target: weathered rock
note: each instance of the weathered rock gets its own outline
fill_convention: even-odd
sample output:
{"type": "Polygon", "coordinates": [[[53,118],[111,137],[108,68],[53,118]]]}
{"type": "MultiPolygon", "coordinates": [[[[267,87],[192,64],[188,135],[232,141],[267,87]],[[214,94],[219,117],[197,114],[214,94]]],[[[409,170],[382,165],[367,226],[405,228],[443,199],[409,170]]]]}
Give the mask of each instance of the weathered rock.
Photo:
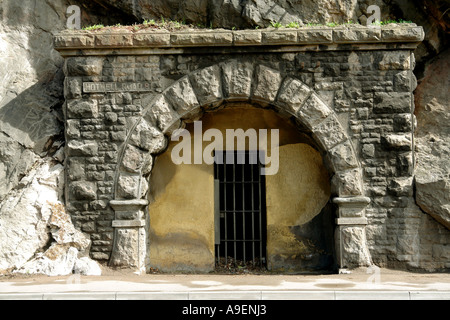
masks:
{"type": "Polygon", "coordinates": [[[432,63],[425,74],[425,77],[417,88],[415,97],[417,124],[416,136],[417,162],[415,174],[416,198],[417,204],[426,212],[445,226],[450,229],[450,183],[449,179],[450,173],[450,143],[449,139],[450,133],[450,95],[448,90],[442,90],[439,84],[448,82],[450,69],[449,61],[450,51],[448,49],[432,63]]]}
{"type": "Polygon", "coordinates": [[[0,132],[0,179],[3,183],[0,184],[0,201],[4,200],[7,194],[16,187],[17,187],[22,177],[28,174],[34,165],[40,158],[31,151],[25,148],[8,136],[0,132]]]}
{"type": "Polygon", "coordinates": [[[29,274],[42,274],[50,276],[59,276],[71,274],[79,251],[75,248],[70,246],[54,243],[44,254],[40,254],[35,258],[28,262],[17,270],[13,271],[16,273],[29,274]]]}
{"type": "Polygon", "coordinates": [[[51,239],[48,222],[52,213],[51,209],[53,205],[59,203],[60,199],[59,195],[62,194],[63,179],[63,167],[59,164],[53,165],[49,162],[45,162],[41,161],[37,167],[21,180],[20,188],[10,192],[5,200],[0,203],[0,270],[12,269],[20,267],[35,255],[34,254],[46,245],[51,239]]]}
{"type": "Polygon", "coordinates": [[[88,257],[85,257],[77,259],[76,258],[73,269],[73,273],[82,275],[91,276],[98,276],[102,275],[102,270],[100,266],[97,262],[93,260],[88,257]]]}
{"type": "Polygon", "coordinates": [[[89,247],[91,243],[90,239],[85,235],[74,227],[71,220],[70,216],[66,213],[63,205],[59,203],[60,204],[53,204],[51,207],[52,214],[49,220],[48,225],[50,228],[53,240],[57,243],[61,245],[68,245],[74,247],[81,252],[85,252],[89,247]]]}

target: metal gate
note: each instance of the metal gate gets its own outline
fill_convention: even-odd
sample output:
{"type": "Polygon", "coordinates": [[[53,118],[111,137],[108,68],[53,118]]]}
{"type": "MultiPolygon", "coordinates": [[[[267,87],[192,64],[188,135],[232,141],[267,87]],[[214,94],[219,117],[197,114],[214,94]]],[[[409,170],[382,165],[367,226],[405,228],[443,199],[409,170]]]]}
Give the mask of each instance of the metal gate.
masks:
{"type": "Polygon", "coordinates": [[[264,266],[266,262],[266,215],[265,176],[261,175],[262,164],[259,160],[258,151],[244,151],[230,152],[216,151],[215,156],[215,227],[216,259],[217,264],[223,263],[227,264],[231,263],[236,266],[252,264],[254,266],[264,266]]]}

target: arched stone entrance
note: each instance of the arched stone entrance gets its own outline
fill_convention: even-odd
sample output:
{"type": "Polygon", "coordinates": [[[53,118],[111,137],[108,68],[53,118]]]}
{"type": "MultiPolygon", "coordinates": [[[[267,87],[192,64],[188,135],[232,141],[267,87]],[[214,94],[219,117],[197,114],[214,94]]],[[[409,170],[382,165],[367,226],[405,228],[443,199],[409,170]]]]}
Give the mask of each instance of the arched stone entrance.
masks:
{"type": "Polygon", "coordinates": [[[334,111],[326,105],[314,91],[296,78],[284,76],[280,71],[261,64],[231,60],[198,70],[172,84],[164,92],[148,101],[142,117],[135,122],[121,151],[114,182],[115,198],[110,203],[117,215],[113,223],[115,230],[113,250],[110,263],[116,266],[124,265],[145,268],[145,258],[147,254],[148,224],[145,218],[146,213],[148,185],[148,176],[152,172],[154,157],[165,150],[168,137],[185,123],[200,119],[205,112],[213,112],[219,108],[226,107],[228,102],[243,102],[264,108],[271,108],[288,121],[292,121],[299,126],[308,130],[322,150],[332,176],[332,201],[338,208],[336,223],[336,249],[339,268],[346,268],[371,265],[371,258],[366,244],[365,229],[367,222],[365,215],[365,208],[371,200],[364,196],[361,168],[352,143],[334,111]]]}
{"type": "Polygon", "coordinates": [[[413,51],[424,38],[423,29],[412,24],[396,24],[376,28],[360,26],[313,27],[248,30],[190,30],[186,31],[107,29],[96,32],[80,31],[67,31],[55,36],[55,47],[65,59],[65,104],[64,109],[66,142],[66,207],[76,227],[89,235],[93,241],[90,253],[92,258],[115,265],[145,269],[146,248],[148,175],[153,171],[154,157],[164,151],[171,132],[183,125],[232,102],[242,102],[261,108],[274,110],[288,121],[309,132],[316,142],[331,176],[332,196],[330,201],[336,208],[336,241],[337,263],[341,269],[368,265],[373,261],[380,266],[417,264],[417,246],[408,246],[409,239],[419,239],[417,225],[404,223],[408,218],[413,198],[414,152],[414,107],[412,91],[415,87],[413,51]]]}

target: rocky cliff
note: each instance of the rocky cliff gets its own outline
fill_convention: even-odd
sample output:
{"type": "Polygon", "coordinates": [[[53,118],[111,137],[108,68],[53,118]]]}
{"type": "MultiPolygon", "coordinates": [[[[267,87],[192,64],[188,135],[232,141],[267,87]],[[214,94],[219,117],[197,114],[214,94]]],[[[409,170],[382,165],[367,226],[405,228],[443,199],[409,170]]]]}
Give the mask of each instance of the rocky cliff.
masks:
{"type": "Polygon", "coordinates": [[[53,48],[53,35],[66,28],[68,5],[80,6],[82,26],[97,24],[109,25],[141,23],[145,19],[170,19],[205,27],[240,28],[267,27],[273,22],[306,24],[311,23],[344,23],[350,20],[364,24],[371,13],[366,11],[369,5],[378,5],[381,9],[381,20],[398,19],[410,20],[425,28],[426,38],[416,51],[416,75],[418,82],[415,97],[417,123],[416,136],[416,200],[421,209],[450,229],[449,120],[449,59],[448,42],[449,18],[448,1],[408,0],[336,0],[279,1],[265,0],[96,0],[90,1],[56,0],[2,0],[0,4],[0,215],[0,270],[22,269],[35,270],[39,264],[42,272],[52,273],[52,266],[43,271],[42,258],[58,252],[70,262],[66,270],[72,271],[88,245],[82,240],[62,242],[55,235],[51,209],[63,203],[64,134],[62,108],[64,97],[63,59],[53,48]],[[62,250],[55,250],[54,246],[63,246],[62,250]]]}

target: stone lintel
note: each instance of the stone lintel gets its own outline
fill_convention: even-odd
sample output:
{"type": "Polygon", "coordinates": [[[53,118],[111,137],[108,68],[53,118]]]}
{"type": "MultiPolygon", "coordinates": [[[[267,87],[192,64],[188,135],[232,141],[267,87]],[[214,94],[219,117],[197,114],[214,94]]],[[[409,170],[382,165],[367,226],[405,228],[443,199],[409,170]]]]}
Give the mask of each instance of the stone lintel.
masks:
{"type": "MultiPolygon", "coordinates": [[[[86,50],[93,50],[97,52],[107,52],[112,49],[118,54],[117,49],[122,50],[139,49],[147,54],[151,54],[152,50],[157,50],[161,55],[169,49],[169,53],[183,49],[193,49],[217,47],[225,48],[230,47],[236,49],[240,47],[289,47],[293,46],[300,47],[316,44],[309,50],[338,50],[343,47],[351,47],[358,50],[358,46],[366,44],[386,44],[407,45],[407,48],[414,49],[424,38],[423,28],[414,24],[397,25],[379,27],[351,26],[334,28],[330,27],[274,28],[251,30],[243,30],[235,31],[222,29],[218,30],[195,30],[171,32],[161,30],[151,31],[141,30],[135,33],[118,30],[87,31],[77,30],[66,30],[54,36],[54,47],[64,55],[68,55],[71,51],[86,50]]],[[[360,50],[365,50],[363,45],[360,50]]]]}

